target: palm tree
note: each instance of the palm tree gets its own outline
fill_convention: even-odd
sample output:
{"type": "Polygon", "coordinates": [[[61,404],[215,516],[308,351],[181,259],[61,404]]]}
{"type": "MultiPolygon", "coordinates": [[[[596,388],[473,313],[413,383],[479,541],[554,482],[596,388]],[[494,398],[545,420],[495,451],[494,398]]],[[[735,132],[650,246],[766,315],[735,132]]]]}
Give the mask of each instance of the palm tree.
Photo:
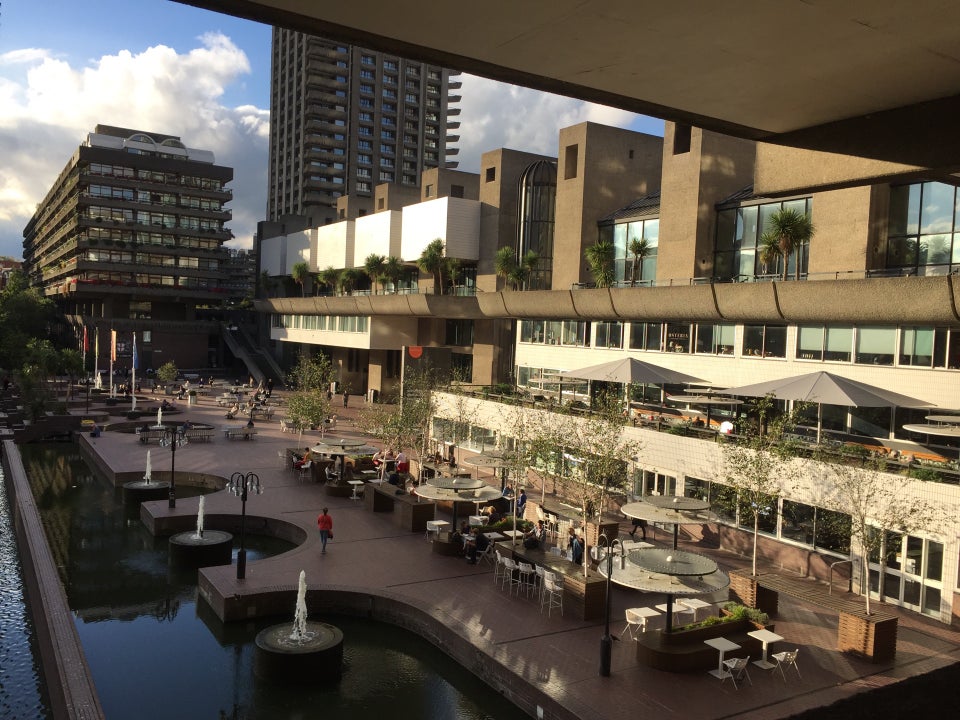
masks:
{"type": "Polygon", "coordinates": [[[801,274],[801,253],[803,246],[809,242],[815,231],[810,217],[806,214],[794,209],[782,208],[771,215],[768,219],[764,230],[760,238],[761,260],[765,263],[772,259],[775,246],[779,255],[783,260],[782,279],[787,280],[789,257],[797,252],[797,261],[795,265],[795,279],[799,281],[801,274]]]}
{"type": "Polygon", "coordinates": [[[631,271],[631,287],[635,286],[639,278],[641,265],[644,260],[652,254],[652,248],[647,238],[639,239],[635,237],[629,242],[628,249],[633,257],[633,263],[631,271]]]}
{"type": "Polygon", "coordinates": [[[301,288],[301,295],[305,297],[305,284],[310,275],[309,263],[301,261],[294,264],[291,270],[291,275],[293,279],[301,288]]]}
{"type": "Polygon", "coordinates": [[[495,271],[498,277],[502,277],[512,284],[513,289],[518,290],[524,289],[530,276],[537,266],[540,258],[536,252],[529,249],[518,263],[512,248],[506,246],[497,251],[495,258],[495,271]]]}
{"type": "Polygon", "coordinates": [[[350,294],[356,285],[361,272],[354,268],[347,268],[340,272],[338,282],[338,290],[344,294],[350,294]]]}
{"type": "Polygon", "coordinates": [[[329,266],[319,274],[320,280],[330,289],[331,293],[335,292],[339,284],[341,271],[331,266],[329,266]]]}
{"type": "Polygon", "coordinates": [[[609,287],[613,281],[613,270],[614,246],[609,240],[601,239],[596,244],[589,246],[585,249],[585,255],[597,288],[609,287]]]}
{"type": "Polygon", "coordinates": [[[395,256],[391,256],[385,260],[383,268],[383,275],[393,286],[395,294],[398,288],[399,283],[404,273],[404,267],[400,259],[395,256]]]}
{"type": "Polygon", "coordinates": [[[438,295],[442,294],[443,282],[443,272],[447,266],[446,259],[444,255],[444,244],[442,238],[436,238],[426,246],[417,262],[417,265],[421,271],[432,275],[434,280],[434,294],[438,295]]]}
{"type": "Polygon", "coordinates": [[[369,254],[365,260],[364,265],[365,271],[369,277],[375,290],[377,282],[382,284],[386,261],[385,255],[369,254]]]}

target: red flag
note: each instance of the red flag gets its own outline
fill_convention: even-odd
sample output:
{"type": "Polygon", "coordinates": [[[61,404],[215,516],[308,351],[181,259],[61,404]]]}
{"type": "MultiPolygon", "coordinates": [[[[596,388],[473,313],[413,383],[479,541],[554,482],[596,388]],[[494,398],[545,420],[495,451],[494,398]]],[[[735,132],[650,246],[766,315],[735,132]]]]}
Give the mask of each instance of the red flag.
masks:
{"type": "Polygon", "coordinates": [[[84,325],[83,330],[83,351],[85,352],[89,351],[89,347],[88,330],[87,326],[84,325]]]}

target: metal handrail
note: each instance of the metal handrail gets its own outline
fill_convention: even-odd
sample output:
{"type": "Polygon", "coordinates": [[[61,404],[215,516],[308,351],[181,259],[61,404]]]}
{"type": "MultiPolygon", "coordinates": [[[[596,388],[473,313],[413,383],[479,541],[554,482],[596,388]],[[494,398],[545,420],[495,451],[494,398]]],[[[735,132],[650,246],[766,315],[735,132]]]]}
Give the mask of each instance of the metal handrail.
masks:
{"type": "Polygon", "coordinates": [[[832,595],[833,581],[832,579],[835,566],[840,564],[849,563],[851,564],[851,573],[848,579],[848,592],[852,592],[853,568],[852,569],[853,559],[848,559],[844,560],[839,560],[830,564],[829,569],[829,589],[828,594],[832,595]]]}

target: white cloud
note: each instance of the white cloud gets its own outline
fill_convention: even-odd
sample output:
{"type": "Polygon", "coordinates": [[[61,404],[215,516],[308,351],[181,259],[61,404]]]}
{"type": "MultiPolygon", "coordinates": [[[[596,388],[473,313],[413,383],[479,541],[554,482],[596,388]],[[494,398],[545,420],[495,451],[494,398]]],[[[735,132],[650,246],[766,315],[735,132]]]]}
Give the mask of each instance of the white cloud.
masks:
{"type": "Polygon", "coordinates": [[[30,66],[22,81],[9,74],[0,77],[0,172],[0,255],[22,256],[22,230],[71,155],[98,123],[181,136],[186,146],[214,151],[217,163],[234,168],[231,228],[241,245],[247,246],[265,210],[269,110],[251,106],[227,107],[220,102],[226,88],[251,72],[247,56],[227,37],[218,33],[209,33],[199,38],[200,46],[182,54],[162,44],[135,54],[126,50],[91,61],[86,67],[76,68],[41,51],[24,50],[7,52],[2,58],[23,56],[30,66]]]}
{"type": "Polygon", "coordinates": [[[31,63],[39,61],[44,59],[50,55],[49,50],[38,48],[21,48],[0,54],[0,66],[5,65],[13,65],[31,63]]]}
{"type": "Polygon", "coordinates": [[[478,172],[481,153],[500,148],[507,148],[556,157],[558,130],[586,121],[620,127],[635,126],[642,117],[626,111],[512,85],[505,84],[472,75],[462,74],[461,128],[450,132],[460,135],[459,169],[471,172],[478,172]]]}

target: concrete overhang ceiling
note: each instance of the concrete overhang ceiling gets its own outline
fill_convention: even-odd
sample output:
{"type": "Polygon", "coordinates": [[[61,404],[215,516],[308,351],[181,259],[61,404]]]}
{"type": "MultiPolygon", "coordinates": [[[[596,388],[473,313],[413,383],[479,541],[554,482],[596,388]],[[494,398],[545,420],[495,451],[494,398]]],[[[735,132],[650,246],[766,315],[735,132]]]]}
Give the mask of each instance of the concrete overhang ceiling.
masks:
{"type": "Polygon", "coordinates": [[[956,133],[956,119],[960,114],[960,5],[954,0],[771,0],[650,2],[646,0],[546,0],[416,3],[376,0],[355,3],[308,0],[180,0],[193,5],[342,40],[508,82],[620,107],[628,110],[751,139],[951,171],[960,170],[960,133],[956,133]]]}

